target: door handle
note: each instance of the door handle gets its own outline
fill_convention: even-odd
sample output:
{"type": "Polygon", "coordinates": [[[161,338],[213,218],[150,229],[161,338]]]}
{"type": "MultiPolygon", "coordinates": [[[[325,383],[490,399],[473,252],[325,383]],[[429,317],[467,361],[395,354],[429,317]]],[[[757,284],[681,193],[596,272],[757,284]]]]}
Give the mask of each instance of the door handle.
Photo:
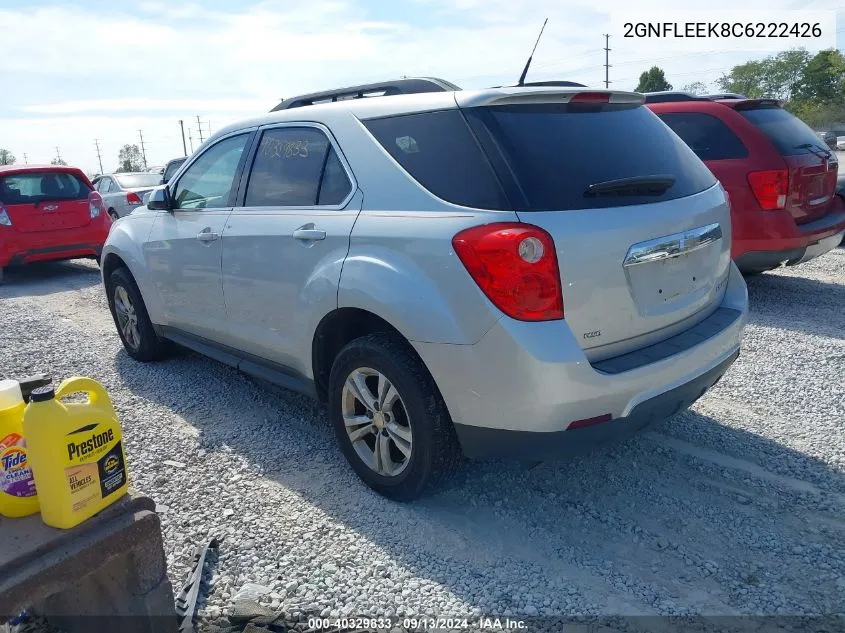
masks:
{"type": "Polygon", "coordinates": [[[196,238],[201,242],[205,243],[209,243],[217,240],[220,236],[218,233],[212,232],[209,230],[203,230],[197,234],[196,238]]]}
{"type": "Polygon", "coordinates": [[[326,239],[326,231],[317,229],[307,229],[301,228],[293,231],[293,236],[295,239],[309,241],[317,241],[326,239]]]}

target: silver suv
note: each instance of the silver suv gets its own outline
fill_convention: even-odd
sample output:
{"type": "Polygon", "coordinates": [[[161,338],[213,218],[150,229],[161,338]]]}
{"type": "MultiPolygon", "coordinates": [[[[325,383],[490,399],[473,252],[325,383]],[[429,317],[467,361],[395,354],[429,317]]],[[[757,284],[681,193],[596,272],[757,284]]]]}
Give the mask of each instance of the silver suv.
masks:
{"type": "Polygon", "coordinates": [[[413,499],[466,456],[543,460],[627,435],[687,408],[720,378],[737,357],[748,308],[745,283],[730,259],[730,214],[722,187],[691,150],[642,104],[642,94],[579,88],[512,87],[477,91],[452,90],[348,100],[283,109],[220,130],[195,153],[167,186],[154,190],[148,204],[114,225],[103,252],[102,272],[110,308],[128,354],[141,362],[161,358],[172,341],[253,375],[325,400],[342,450],[356,473],[375,490],[393,499],[413,499]]]}

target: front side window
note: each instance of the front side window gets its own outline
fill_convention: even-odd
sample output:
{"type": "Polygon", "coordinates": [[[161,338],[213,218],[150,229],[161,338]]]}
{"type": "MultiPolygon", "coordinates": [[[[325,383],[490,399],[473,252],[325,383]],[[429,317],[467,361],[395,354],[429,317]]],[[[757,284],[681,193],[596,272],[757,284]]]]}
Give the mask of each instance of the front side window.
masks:
{"type": "Polygon", "coordinates": [[[242,134],[221,140],[204,152],[187,170],[178,181],[173,192],[174,209],[197,209],[229,207],[236,172],[250,134],[242,134]]]}
{"type": "Polygon", "coordinates": [[[249,177],[244,204],[248,207],[275,206],[287,206],[291,207],[341,204],[351,190],[352,185],[329,140],[321,130],[308,127],[287,127],[266,130],[262,136],[249,177]]]}

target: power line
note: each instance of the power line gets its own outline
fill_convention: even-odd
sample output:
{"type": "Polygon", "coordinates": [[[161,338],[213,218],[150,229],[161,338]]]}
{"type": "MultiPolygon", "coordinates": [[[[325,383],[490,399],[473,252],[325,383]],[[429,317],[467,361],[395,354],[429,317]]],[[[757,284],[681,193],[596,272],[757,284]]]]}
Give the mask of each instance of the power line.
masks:
{"type": "Polygon", "coordinates": [[[101,175],[104,171],[102,164],[101,154],[100,149],[98,143],[98,139],[95,139],[95,145],[97,152],[98,159],[100,168],[101,175]]]}
{"type": "Polygon", "coordinates": [[[144,164],[144,168],[146,169],[148,165],[147,166],[147,161],[145,151],[144,139],[143,138],[142,130],[138,130],[139,133],[141,145],[143,162],[144,164]]]}
{"type": "Polygon", "coordinates": [[[604,49],[605,53],[605,88],[608,89],[610,81],[609,80],[609,53],[611,49],[609,47],[609,34],[604,34],[605,40],[606,40],[604,49]]]}

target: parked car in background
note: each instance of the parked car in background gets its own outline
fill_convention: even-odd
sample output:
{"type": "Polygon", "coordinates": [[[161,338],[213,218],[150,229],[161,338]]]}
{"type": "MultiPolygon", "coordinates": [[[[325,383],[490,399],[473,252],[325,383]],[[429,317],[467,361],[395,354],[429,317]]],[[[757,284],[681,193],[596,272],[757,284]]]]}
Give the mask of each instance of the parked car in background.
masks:
{"type": "Polygon", "coordinates": [[[95,192],[92,184],[82,170],[67,166],[12,165],[0,167],[0,282],[5,268],[40,261],[90,257],[99,260],[111,223],[99,193],[95,192]]]}
{"type": "MultiPolygon", "coordinates": [[[[452,92],[435,83],[428,93],[344,99],[341,92],[321,95],[328,103],[287,108],[216,131],[166,186],[154,189],[146,206],[115,226],[105,248],[102,273],[107,299],[126,351],[139,362],[163,357],[171,340],[257,376],[325,400],[342,451],[357,474],[377,492],[396,499],[412,499],[456,465],[460,455],[536,460],[568,454],[635,432],[688,406],[719,380],[736,358],[748,310],[746,285],[730,258],[730,217],[723,187],[691,150],[644,106],[641,94],[576,87],[520,87],[452,92]],[[621,145],[638,151],[606,151],[621,145]]],[[[402,89],[398,80],[380,92],[402,89]]]]}
{"type": "Polygon", "coordinates": [[[821,140],[825,143],[828,148],[835,150],[837,149],[837,134],[833,131],[826,131],[822,132],[817,132],[817,134],[821,140]]]}
{"type": "Polygon", "coordinates": [[[143,196],[160,183],[162,175],[148,172],[128,172],[102,175],[97,177],[93,183],[97,191],[101,194],[108,213],[115,220],[125,216],[143,204],[143,196]]]}
{"type": "Polygon", "coordinates": [[[681,94],[673,101],[662,94],[658,103],[646,103],[705,163],[725,187],[730,199],[733,236],[732,255],[741,271],[751,275],[783,265],[796,265],[823,254],[839,244],[845,233],[845,207],[835,194],[838,166],[838,158],[808,126],[781,107],[777,101],[766,99],[724,99],[693,98],[681,94]]]}
{"type": "Polygon", "coordinates": [[[162,172],[161,184],[166,184],[186,161],[188,157],[181,157],[169,160],[162,172]]]}
{"type": "Polygon", "coordinates": [[[162,174],[165,168],[164,166],[150,166],[144,171],[151,173],[162,174]]]}
{"type": "Polygon", "coordinates": [[[841,136],[837,136],[837,150],[840,151],[845,151],[845,135],[841,136]]]}

